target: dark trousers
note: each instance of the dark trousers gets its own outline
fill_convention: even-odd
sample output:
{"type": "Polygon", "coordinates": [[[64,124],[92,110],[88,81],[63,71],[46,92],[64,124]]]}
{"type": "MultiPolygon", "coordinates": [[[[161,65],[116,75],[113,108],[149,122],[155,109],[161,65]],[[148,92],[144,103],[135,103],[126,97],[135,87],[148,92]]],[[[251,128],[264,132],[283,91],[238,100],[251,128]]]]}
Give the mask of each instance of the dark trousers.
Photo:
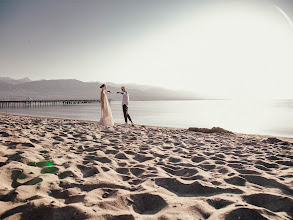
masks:
{"type": "Polygon", "coordinates": [[[127,118],[131,121],[132,121],[130,115],[128,113],[128,106],[125,105],[125,104],[121,107],[123,107],[123,111],[125,120],[125,123],[127,123],[127,118]]]}

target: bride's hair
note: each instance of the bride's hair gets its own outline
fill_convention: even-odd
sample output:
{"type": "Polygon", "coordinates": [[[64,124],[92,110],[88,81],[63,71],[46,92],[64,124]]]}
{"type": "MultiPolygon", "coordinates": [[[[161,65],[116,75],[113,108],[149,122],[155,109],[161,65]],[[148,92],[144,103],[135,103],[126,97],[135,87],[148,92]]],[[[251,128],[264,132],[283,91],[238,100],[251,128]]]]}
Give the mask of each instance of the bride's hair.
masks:
{"type": "Polygon", "coordinates": [[[104,84],[103,84],[99,87],[102,88],[106,85],[104,84]]]}

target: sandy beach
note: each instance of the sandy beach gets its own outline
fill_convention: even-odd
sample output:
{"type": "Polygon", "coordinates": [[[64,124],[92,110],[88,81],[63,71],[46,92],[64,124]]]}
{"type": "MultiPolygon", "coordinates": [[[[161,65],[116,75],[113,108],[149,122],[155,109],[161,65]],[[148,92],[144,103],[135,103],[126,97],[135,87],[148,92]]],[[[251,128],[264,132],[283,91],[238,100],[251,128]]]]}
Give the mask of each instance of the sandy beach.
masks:
{"type": "Polygon", "coordinates": [[[213,220],[260,219],[293,219],[293,139],[253,135],[208,133],[196,132],[185,129],[176,129],[138,125],[132,126],[116,125],[112,127],[101,127],[95,122],[10,115],[0,113],[0,219],[150,219],[206,219],[213,220]]]}

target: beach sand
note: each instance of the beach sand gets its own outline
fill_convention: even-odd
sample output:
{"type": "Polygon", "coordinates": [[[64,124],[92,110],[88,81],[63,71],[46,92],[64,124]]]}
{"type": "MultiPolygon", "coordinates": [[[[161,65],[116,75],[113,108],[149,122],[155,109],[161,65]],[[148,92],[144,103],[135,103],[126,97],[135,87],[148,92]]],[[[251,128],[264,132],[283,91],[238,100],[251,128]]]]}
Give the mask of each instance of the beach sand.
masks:
{"type": "Polygon", "coordinates": [[[0,219],[159,219],[208,219],[212,220],[257,219],[293,219],[293,139],[241,134],[210,134],[185,130],[137,125],[133,126],[117,125],[111,128],[100,126],[95,122],[60,119],[44,118],[0,114],[0,219]]]}

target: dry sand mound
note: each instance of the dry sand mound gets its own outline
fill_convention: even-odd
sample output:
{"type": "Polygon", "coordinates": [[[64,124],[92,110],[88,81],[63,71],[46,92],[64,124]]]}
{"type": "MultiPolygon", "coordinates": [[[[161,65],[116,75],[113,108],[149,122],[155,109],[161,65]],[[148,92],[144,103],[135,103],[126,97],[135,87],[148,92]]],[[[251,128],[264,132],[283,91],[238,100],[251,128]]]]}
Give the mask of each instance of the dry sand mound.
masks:
{"type": "MultiPolygon", "coordinates": [[[[93,122],[76,121],[72,120],[38,118],[1,114],[0,129],[0,219],[120,219],[208,219],[212,220],[265,219],[293,219],[293,164],[292,139],[236,134],[232,135],[228,132],[204,133],[198,130],[173,129],[141,126],[127,127],[120,125],[110,128],[99,126],[93,122]]],[[[214,131],[220,131],[217,127],[214,131]]]]}

